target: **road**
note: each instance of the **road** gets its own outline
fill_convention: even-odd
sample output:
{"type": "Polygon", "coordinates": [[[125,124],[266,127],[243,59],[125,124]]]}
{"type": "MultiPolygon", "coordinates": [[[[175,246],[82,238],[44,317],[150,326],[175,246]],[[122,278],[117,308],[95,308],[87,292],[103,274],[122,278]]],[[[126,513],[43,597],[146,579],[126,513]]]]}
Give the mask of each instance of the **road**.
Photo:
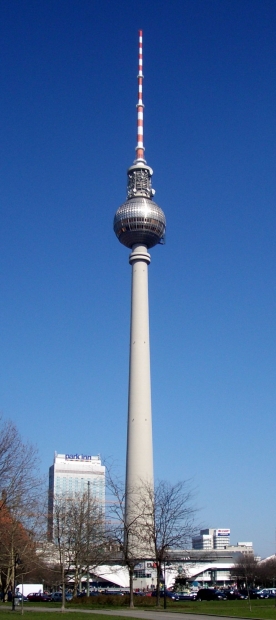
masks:
{"type": "MultiPolygon", "coordinates": [[[[133,618],[145,620],[157,620],[157,616],[160,615],[162,616],[162,620],[210,620],[210,615],[199,615],[191,613],[181,613],[166,611],[162,609],[151,611],[140,610],[136,608],[135,609],[121,610],[105,610],[107,611],[97,610],[91,612],[94,613],[98,613],[106,615],[122,616],[128,618],[133,618]]],[[[216,620],[233,620],[233,618],[229,618],[225,616],[222,617],[216,616],[216,620]]]]}

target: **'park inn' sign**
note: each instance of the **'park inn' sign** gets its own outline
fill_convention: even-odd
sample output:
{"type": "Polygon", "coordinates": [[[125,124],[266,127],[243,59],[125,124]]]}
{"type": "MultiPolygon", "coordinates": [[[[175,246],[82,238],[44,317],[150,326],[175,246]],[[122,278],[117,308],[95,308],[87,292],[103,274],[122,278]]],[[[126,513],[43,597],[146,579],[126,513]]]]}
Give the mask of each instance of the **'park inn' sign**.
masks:
{"type": "Polygon", "coordinates": [[[66,454],[65,457],[66,460],[85,460],[87,461],[92,460],[92,456],[85,455],[73,454],[66,454]]]}

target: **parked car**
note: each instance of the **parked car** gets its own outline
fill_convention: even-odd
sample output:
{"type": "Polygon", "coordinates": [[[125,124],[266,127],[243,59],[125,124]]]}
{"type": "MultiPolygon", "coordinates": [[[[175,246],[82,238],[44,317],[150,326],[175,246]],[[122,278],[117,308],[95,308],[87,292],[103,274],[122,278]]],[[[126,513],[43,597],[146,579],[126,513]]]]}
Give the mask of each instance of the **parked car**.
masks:
{"type": "Polygon", "coordinates": [[[196,592],[181,592],[177,593],[177,595],[178,598],[176,600],[180,601],[185,600],[196,600],[197,594],[196,592]]]}
{"type": "Polygon", "coordinates": [[[249,589],[244,588],[239,590],[241,594],[245,595],[245,598],[247,595],[247,598],[255,599],[258,598],[258,592],[260,591],[255,588],[247,588],[249,589]]]}
{"type": "Polygon", "coordinates": [[[30,593],[27,597],[28,601],[31,602],[47,602],[51,601],[51,596],[50,596],[47,594],[40,592],[36,593],[30,593]]]}
{"type": "MultiPolygon", "coordinates": [[[[91,597],[97,596],[101,596],[103,593],[102,591],[94,590],[90,590],[89,595],[91,597]]],[[[84,591],[77,591],[77,595],[76,596],[80,598],[83,597],[87,597],[87,593],[85,589],[84,591]]],[[[73,593],[71,592],[67,595],[70,596],[73,598],[73,593]]]]}
{"type": "Polygon", "coordinates": [[[226,589],[228,590],[223,590],[228,600],[243,600],[248,598],[248,594],[244,592],[242,592],[237,589],[226,589]]]}
{"type": "Polygon", "coordinates": [[[274,589],[262,589],[257,592],[257,597],[260,598],[270,598],[271,596],[275,596],[275,594],[270,595],[272,594],[270,593],[276,590],[274,589]]]}
{"type": "MultiPolygon", "coordinates": [[[[166,590],[166,597],[171,599],[172,600],[178,600],[178,593],[170,591],[171,590],[166,590]]],[[[158,591],[154,590],[151,592],[151,596],[155,597],[157,596],[157,592],[158,591]]],[[[160,597],[163,598],[164,598],[164,590],[160,590],[160,597]]]]}
{"type": "Polygon", "coordinates": [[[269,598],[275,598],[276,596],[276,588],[267,588],[267,590],[269,593],[269,598]]]}
{"type": "Polygon", "coordinates": [[[215,589],[209,588],[203,588],[198,591],[196,596],[196,600],[200,601],[205,600],[227,600],[227,596],[226,595],[223,591],[215,589]]]}
{"type": "MultiPolygon", "coordinates": [[[[62,602],[62,592],[57,591],[57,592],[52,593],[51,598],[52,601],[55,602],[62,602]]],[[[71,592],[66,592],[65,595],[65,600],[68,602],[72,600],[73,596],[71,592]]]]}

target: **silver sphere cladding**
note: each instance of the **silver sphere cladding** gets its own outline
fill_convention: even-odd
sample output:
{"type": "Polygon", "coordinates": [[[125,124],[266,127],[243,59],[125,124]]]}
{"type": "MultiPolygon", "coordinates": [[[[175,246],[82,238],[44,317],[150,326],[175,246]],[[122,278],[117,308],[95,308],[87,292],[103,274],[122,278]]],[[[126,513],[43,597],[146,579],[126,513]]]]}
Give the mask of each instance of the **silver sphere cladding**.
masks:
{"type": "Polygon", "coordinates": [[[164,213],[158,205],[150,199],[142,197],[137,197],[128,200],[120,206],[115,215],[113,226],[114,231],[117,237],[122,244],[129,248],[136,244],[142,244],[150,248],[163,241],[166,227],[166,221],[164,213]]]}

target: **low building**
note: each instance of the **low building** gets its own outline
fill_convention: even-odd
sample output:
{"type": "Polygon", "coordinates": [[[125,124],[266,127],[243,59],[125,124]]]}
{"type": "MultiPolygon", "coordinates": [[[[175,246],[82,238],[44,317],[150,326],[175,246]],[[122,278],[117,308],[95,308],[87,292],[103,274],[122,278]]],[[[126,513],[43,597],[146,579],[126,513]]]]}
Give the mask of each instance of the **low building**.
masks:
{"type": "Polygon", "coordinates": [[[228,585],[233,582],[232,570],[240,557],[245,554],[249,554],[254,555],[252,543],[238,543],[237,545],[227,546],[223,549],[216,548],[208,549],[174,550],[170,550],[170,559],[167,563],[166,570],[166,582],[168,587],[172,586],[177,576],[187,578],[187,582],[197,581],[201,587],[214,584],[222,586],[228,585]]]}

